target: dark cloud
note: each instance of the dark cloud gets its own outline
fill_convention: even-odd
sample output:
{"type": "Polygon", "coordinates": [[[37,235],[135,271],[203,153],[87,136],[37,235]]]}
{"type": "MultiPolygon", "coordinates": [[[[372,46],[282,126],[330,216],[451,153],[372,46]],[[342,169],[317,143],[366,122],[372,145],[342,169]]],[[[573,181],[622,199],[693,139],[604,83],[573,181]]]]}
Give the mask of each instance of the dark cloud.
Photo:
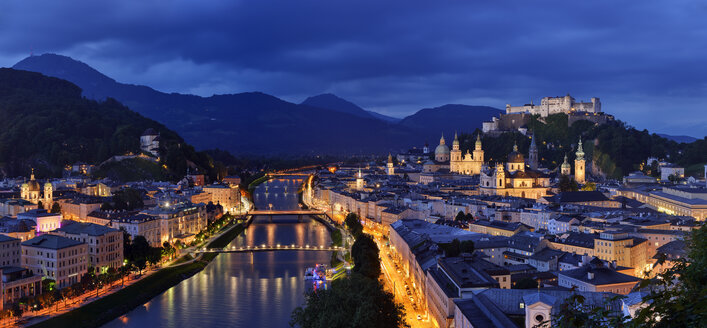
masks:
{"type": "Polygon", "coordinates": [[[637,127],[664,133],[706,135],[707,78],[707,8],[700,1],[580,2],[556,1],[289,1],[118,1],[114,2],[78,1],[9,1],[0,3],[0,59],[6,67],[30,53],[55,52],[78,58],[122,82],[146,84],[164,91],[187,92],[205,95],[259,90],[296,102],[316,93],[333,92],[364,107],[395,116],[404,116],[418,109],[448,103],[463,103],[503,107],[506,103],[519,104],[543,97],[571,93],[580,100],[600,96],[605,110],[637,127]]]}

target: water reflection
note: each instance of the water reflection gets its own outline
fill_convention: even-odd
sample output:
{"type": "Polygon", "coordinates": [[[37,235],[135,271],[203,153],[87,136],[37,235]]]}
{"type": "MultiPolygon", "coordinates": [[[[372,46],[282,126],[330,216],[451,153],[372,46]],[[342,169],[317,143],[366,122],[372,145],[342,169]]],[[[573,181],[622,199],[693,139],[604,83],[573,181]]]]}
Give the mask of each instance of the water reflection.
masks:
{"type": "MultiPolygon", "coordinates": [[[[330,252],[281,251],[275,252],[220,254],[207,268],[126,315],[109,323],[104,327],[197,327],[201,328],[220,327],[287,327],[291,311],[303,302],[304,284],[302,278],[306,267],[319,263],[329,263],[330,252]]],[[[251,226],[228,246],[251,246],[265,244],[327,245],[331,242],[328,232],[323,225],[305,216],[300,222],[296,216],[273,216],[272,220],[268,217],[257,217],[251,226]]],[[[297,190],[303,179],[276,179],[263,184],[256,189],[254,202],[258,208],[266,208],[272,203],[274,209],[297,209],[297,194],[284,192],[286,186],[290,190],[297,190]],[[276,199],[272,196],[273,191],[281,194],[276,199]],[[266,198],[265,191],[266,186],[271,194],[266,198]]]]}

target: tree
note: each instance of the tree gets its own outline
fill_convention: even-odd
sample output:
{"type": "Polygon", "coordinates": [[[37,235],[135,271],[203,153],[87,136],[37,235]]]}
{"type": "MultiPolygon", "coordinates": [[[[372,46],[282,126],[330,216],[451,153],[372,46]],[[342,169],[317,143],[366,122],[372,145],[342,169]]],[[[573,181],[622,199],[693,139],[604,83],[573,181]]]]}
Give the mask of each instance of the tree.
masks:
{"type": "Polygon", "coordinates": [[[621,315],[614,315],[610,309],[610,303],[616,301],[622,296],[618,295],[604,300],[604,304],[600,305],[585,305],[585,297],[578,294],[573,294],[565,300],[560,305],[559,311],[549,320],[537,326],[542,327],[549,326],[563,328],[595,328],[612,327],[617,328],[634,327],[633,323],[626,319],[630,319],[621,315]]]}
{"type": "Polygon", "coordinates": [[[132,210],[144,207],[144,205],[142,197],[142,193],[136,189],[130,188],[125,188],[118,191],[114,194],[112,199],[114,203],[113,208],[117,210],[132,210]]]}
{"type": "Polygon", "coordinates": [[[595,191],[596,189],[596,184],[593,182],[586,182],[586,184],[580,189],[583,191],[595,191]]]}
{"type": "Polygon", "coordinates": [[[306,295],[305,304],[301,307],[296,308],[292,313],[289,324],[293,327],[309,328],[342,327],[361,327],[382,328],[409,327],[405,321],[404,307],[400,304],[395,302],[393,295],[385,290],[378,280],[370,279],[355,273],[350,277],[333,281],[330,289],[321,289],[313,291],[306,295]]]}
{"type": "Polygon", "coordinates": [[[140,258],[146,259],[151,248],[149,244],[144,236],[139,235],[134,238],[131,244],[129,258],[131,260],[136,260],[140,258]]]}
{"type": "Polygon", "coordinates": [[[154,265],[158,263],[160,261],[162,253],[162,248],[156,247],[150,247],[147,254],[146,259],[150,264],[150,265],[154,265]]]}
{"type": "Polygon", "coordinates": [[[578,186],[576,182],[576,181],[565,175],[561,175],[558,186],[561,192],[573,191],[577,191],[578,190],[578,186]]]}
{"type": "Polygon", "coordinates": [[[461,244],[459,240],[455,238],[451,243],[447,244],[445,248],[444,247],[446,257],[458,257],[461,252],[461,244]]]}
{"type": "Polygon", "coordinates": [[[467,253],[471,254],[474,252],[475,248],[473,241],[469,240],[468,241],[464,241],[460,243],[460,252],[463,253],[467,253]]]}
{"type": "Polygon", "coordinates": [[[466,221],[467,217],[465,213],[463,211],[459,211],[455,218],[455,221],[466,221]]]}
{"type": "Polygon", "coordinates": [[[512,287],[514,289],[534,289],[538,287],[538,282],[534,279],[527,277],[518,280],[512,287]]]}
{"type": "Polygon", "coordinates": [[[101,211],[108,211],[113,210],[113,208],[111,204],[107,202],[103,202],[100,208],[101,211]]]}
{"type": "Polygon", "coordinates": [[[379,250],[375,242],[371,236],[367,234],[361,234],[356,240],[352,246],[351,252],[354,263],[353,271],[372,279],[378,279],[381,273],[379,254],[379,250]]]}
{"type": "Polygon", "coordinates": [[[13,303],[10,310],[13,316],[17,317],[21,317],[24,312],[23,308],[22,307],[19,303],[15,302],[16,303],[13,303]]]}
{"type": "Polygon", "coordinates": [[[361,224],[358,216],[354,213],[350,213],[346,216],[345,220],[345,224],[348,230],[354,237],[354,238],[358,238],[362,233],[363,232],[363,228],[362,224],[361,224]]]}
{"type": "Polygon", "coordinates": [[[163,244],[162,251],[163,256],[166,257],[170,258],[176,253],[176,249],[168,242],[166,240],[163,244]]]}
{"type": "Polygon", "coordinates": [[[134,262],[135,266],[139,271],[139,274],[142,274],[142,272],[146,267],[146,258],[144,257],[139,257],[141,258],[137,258],[134,262]]]}
{"type": "Polygon", "coordinates": [[[338,229],[336,229],[332,231],[331,236],[333,246],[341,246],[342,244],[343,239],[341,231],[338,229]]]}
{"type": "Polygon", "coordinates": [[[61,213],[61,207],[59,203],[58,202],[54,202],[52,205],[50,212],[55,214],[60,213],[61,213]]]}

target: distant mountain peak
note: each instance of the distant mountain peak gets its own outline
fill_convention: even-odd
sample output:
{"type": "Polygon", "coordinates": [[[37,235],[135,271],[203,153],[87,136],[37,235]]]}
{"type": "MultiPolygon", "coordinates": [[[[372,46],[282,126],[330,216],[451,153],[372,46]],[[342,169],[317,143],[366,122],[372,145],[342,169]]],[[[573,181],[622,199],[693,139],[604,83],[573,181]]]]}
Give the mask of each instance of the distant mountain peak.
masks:
{"type": "MultiPolygon", "coordinates": [[[[20,70],[25,70],[40,71],[46,75],[54,76],[70,74],[80,78],[82,74],[86,78],[101,80],[108,82],[114,82],[116,81],[98,71],[85,63],[67,56],[50,53],[28,57],[15,64],[12,68],[20,70]],[[45,72],[53,72],[50,74],[44,73],[45,72]]],[[[68,80],[72,79],[64,78],[68,80]]]]}
{"type": "Polygon", "coordinates": [[[365,118],[372,118],[390,123],[396,123],[401,120],[372,111],[366,110],[355,104],[332,93],[326,93],[309,97],[300,104],[325,109],[342,112],[365,118]]]}

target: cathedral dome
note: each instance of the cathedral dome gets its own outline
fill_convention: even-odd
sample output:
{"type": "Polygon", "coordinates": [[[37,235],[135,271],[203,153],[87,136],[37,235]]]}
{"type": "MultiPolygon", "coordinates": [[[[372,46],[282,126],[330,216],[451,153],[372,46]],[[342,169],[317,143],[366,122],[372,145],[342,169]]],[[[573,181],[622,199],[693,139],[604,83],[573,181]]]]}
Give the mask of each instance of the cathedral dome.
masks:
{"type": "Polygon", "coordinates": [[[444,136],[442,136],[439,144],[436,148],[435,151],[435,157],[439,157],[439,155],[448,155],[450,154],[450,150],[445,141],[444,136]]]}
{"type": "Polygon", "coordinates": [[[40,186],[38,182],[34,180],[32,180],[27,183],[28,189],[28,191],[40,191],[40,186]]]}
{"type": "Polygon", "coordinates": [[[523,163],[525,162],[524,155],[518,152],[518,148],[516,143],[516,145],[514,145],[513,150],[512,152],[508,154],[508,163],[523,163]]]}
{"type": "Polygon", "coordinates": [[[436,155],[446,155],[450,154],[450,150],[449,147],[445,144],[441,144],[436,147],[435,152],[436,155]]]}

